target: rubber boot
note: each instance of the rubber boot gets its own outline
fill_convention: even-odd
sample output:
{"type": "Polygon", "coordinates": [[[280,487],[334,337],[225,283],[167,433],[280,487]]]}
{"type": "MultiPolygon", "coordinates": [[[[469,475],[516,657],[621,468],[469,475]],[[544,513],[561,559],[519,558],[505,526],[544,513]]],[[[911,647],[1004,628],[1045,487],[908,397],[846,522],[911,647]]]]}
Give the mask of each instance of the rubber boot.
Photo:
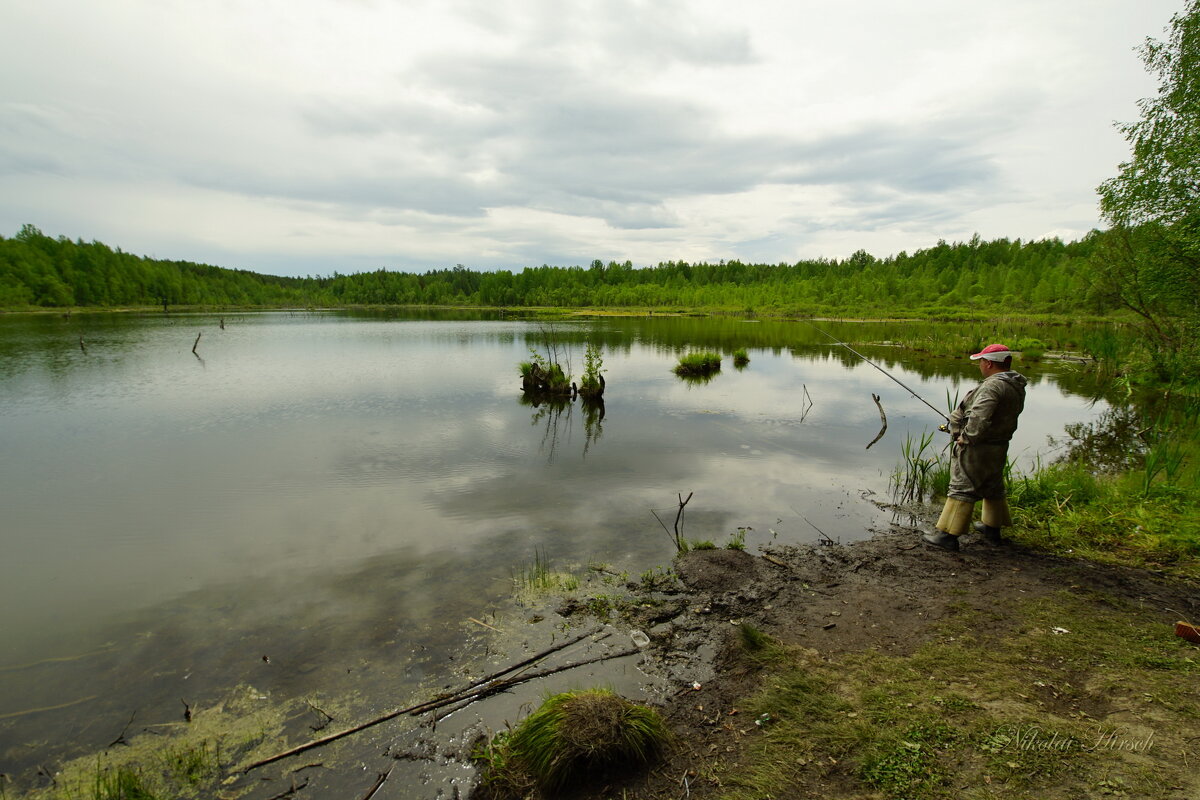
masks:
{"type": "Polygon", "coordinates": [[[1004,543],[1001,533],[1000,528],[988,525],[979,521],[975,521],[972,526],[975,531],[981,534],[986,542],[991,545],[998,546],[1004,543]]]}
{"type": "Polygon", "coordinates": [[[959,549],[959,544],[958,537],[936,529],[933,531],[922,535],[922,540],[926,543],[945,550],[957,552],[959,549]]]}

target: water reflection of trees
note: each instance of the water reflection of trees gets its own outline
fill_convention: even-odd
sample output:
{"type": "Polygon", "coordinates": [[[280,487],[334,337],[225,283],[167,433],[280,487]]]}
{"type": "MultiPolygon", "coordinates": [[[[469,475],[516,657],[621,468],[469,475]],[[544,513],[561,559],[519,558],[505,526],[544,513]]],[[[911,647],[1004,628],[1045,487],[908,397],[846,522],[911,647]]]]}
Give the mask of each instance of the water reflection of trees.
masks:
{"type": "Polygon", "coordinates": [[[581,453],[585,456],[592,445],[602,436],[605,417],[605,404],[601,397],[587,398],[579,395],[574,399],[570,396],[523,394],[519,397],[520,404],[534,408],[530,423],[532,427],[542,427],[541,451],[546,452],[548,460],[553,460],[562,440],[571,441],[575,402],[581,406],[585,439],[581,453]]]}
{"type": "Polygon", "coordinates": [[[1084,464],[1104,472],[1117,472],[1138,467],[1147,447],[1143,437],[1145,430],[1142,414],[1132,406],[1118,406],[1107,409],[1096,420],[1065,425],[1065,438],[1050,437],[1051,446],[1066,448],[1058,460],[1084,464]]]}

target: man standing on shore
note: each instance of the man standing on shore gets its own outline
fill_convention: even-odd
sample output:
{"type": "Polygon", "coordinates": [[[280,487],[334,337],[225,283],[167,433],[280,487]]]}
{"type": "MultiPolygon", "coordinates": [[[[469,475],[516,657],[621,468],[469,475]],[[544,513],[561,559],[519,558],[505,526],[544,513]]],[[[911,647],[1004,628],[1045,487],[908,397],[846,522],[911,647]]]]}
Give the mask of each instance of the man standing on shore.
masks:
{"type": "Polygon", "coordinates": [[[1026,378],[1011,369],[1012,353],[1004,344],[991,344],[969,357],[977,362],[984,380],[965,396],[950,416],[947,428],[952,437],[950,484],[946,503],[933,532],[923,534],[922,539],[928,544],[952,551],[959,550],[958,536],[968,531],[976,502],[983,500],[982,520],[973,526],[990,544],[1001,545],[1000,528],[1011,525],[1003,478],[1009,444],[1024,406],[1026,378]]]}

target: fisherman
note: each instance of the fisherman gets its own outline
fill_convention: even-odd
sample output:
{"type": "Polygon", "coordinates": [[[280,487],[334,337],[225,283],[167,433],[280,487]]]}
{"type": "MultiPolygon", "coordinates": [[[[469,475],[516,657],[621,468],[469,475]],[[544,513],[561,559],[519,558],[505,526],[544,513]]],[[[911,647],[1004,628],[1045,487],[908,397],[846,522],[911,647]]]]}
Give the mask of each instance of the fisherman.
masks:
{"type": "Polygon", "coordinates": [[[970,527],[982,534],[989,544],[998,545],[1002,543],[1000,528],[1012,525],[1003,479],[1009,442],[1017,428],[1018,418],[1024,407],[1026,378],[1011,369],[1013,353],[1004,344],[991,344],[969,358],[977,362],[983,381],[965,396],[949,417],[948,425],[942,426],[952,437],[950,484],[946,503],[933,531],[922,535],[922,539],[928,544],[952,551],[959,550],[959,537],[970,527]],[[983,500],[981,522],[971,523],[975,503],[983,500]]]}

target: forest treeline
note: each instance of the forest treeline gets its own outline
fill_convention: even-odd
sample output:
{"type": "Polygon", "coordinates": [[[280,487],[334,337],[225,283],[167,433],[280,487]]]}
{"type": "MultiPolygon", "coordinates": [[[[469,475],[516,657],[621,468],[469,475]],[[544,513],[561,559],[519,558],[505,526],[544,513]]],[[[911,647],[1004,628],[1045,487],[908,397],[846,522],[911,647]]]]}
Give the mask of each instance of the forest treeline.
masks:
{"type": "Polygon", "coordinates": [[[318,307],[361,305],[425,305],[695,308],[819,314],[852,311],[933,314],[969,309],[979,312],[1106,312],[1112,302],[1091,286],[1089,262],[1102,234],[1095,232],[1077,242],[973,239],[880,258],[861,250],[844,260],[820,259],[774,264],[664,262],[650,268],[636,268],[630,263],[593,261],[588,267],[533,267],[518,271],[478,271],[459,266],[419,274],[386,270],[328,277],[281,277],[188,262],[139,257],[101,243],[49,236],[27,224],[12,238],[0,237],[0,308],[157,306],[318,307]]]}

